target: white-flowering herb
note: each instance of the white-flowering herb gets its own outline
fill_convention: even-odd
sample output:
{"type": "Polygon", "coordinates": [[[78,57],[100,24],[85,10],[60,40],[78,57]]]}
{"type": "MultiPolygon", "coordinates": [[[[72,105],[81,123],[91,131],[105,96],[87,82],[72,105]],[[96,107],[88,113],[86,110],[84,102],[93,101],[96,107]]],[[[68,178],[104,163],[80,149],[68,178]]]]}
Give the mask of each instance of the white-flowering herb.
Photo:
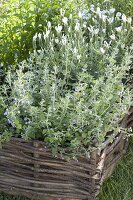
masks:
{"type": "Polygon", "coordinates": [[[3,134],[9,132],[8,139],[13,133],[27,139],[40,139],[46,142],[56,151],[64,152],[66,148],[75,155],[82,153],[86,154],[91,149],[92,145],[99,146],[103,143],[106,138],[106,133],[111,132],[118,134],[121,129],[119,123],[129,108],[132,104],[132,94],[127,84],[123,85],[123,80],[127,77],[127,73],[130,68],[133,57],[132,51],[133,49],[128,42],[129,35],[132,30],[131,23],[131,19],[120,13],[115,13],[115,9],[105,10],[95,7],[91,5],[90,10],[92,11],[89,18],[83,17],[83,11],[77,13],[77,20],[72,20],[72,13],[69,18],[64,16],[65,12],[61,9],[61,19],[60,24],[53,26],[51,22],[47,22],[47,27],[43,33],[37,33],[33,38],[33,45],[34,49],[27,60],[17,63],[16,71],[9,69],[6,78],[6,83],[0,90],[0,102],[3,106],[2,111],[0,107],[0,114],[6,123],[3,134]]]}

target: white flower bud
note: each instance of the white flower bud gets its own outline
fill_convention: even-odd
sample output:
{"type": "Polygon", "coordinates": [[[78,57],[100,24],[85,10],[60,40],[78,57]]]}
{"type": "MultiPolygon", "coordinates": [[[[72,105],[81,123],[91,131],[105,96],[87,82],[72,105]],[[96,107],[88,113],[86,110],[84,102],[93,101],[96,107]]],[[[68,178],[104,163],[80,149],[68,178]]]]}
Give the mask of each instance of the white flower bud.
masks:
{"type": "Polygon", "coordinates": [[[43,36],[44,40],[47,38],[45,33],[43,31],[43,36]]]}
{"type": "Polygon", "coordinates": [[[68,32],[70,33],[71,32],[71,28],[69,26],[68,28],[68,32]]]}
{"type": "Polygon", "coordinates": [[[124,14],[123,13],[122,18],[123,22],[126,22],[126,15],[124,14]]]}
{"type": "Polygon", "coordinates": [[[63,9],[61,7],[60,11],[60,15],[63,16],[63,9]]]}
{"type": "Polygon", "coordinates": [[[68,18],[66,17],[65,16],[62,20],[62,22],[66,25],[68,22],[68,18]]]}
{"type": "Polygon", "coordinates": [[[67,38],[64,34],[62,37],[62,44],[65,45],[66,45],[67,41],[67,38]]]}
{"type": "Polygon", "coordinates": [[[72,14],[70,14],[69,19],[72,19],[72,14]]]}
{"type": "Polygon", "coordinates": [[[83,25],[84,28],[88,27],[87,26],[87,22],[84,22],[83,25]]]}
{"type": "Polygon", "coordinates": [[[42,35],[40,32],[38,35],[39,40],[40,38],[41,40],[42,35]]]}
{"type": "Polygon", "coordinates": [[[121,48],[124,49],[125,48],[125,44],[121,44],[121,48]]]}
{"type": "Polygon", "coordinates": [[[105,52],[105,51],[101,46],[100,50],[103,55],[105,52]]]}
{"type": "Polygon", "coordinates": [[[132,19],[133,18],[129,17],[128,16],[127,21],[130,25],[132,21],[132,19]]]}
{"type": "Polygon", "coordinates": [[[57,37],[55,40],[56,45],[57,44],[59,43],[59,39],[57,37]]]}
{"type": "Polygon", "coordinates": [[[93,31],[96,36],[99,32],[99,29],[94,29],[94,31],[93,31]]]}
{"type": "Polygon", "coordinates": [[[33,40],[34,42],[37,38],[37,32],[34,37],[33,35],[33,40]]]}
{"type": "Polygon", "coordinates": [[[115,40],[115,35],[113,34],[109,37],[113,40],[115,40]]]}
{"type": "Polygon", "coordinates": [[[110,44],[108,43],[106,42],[108,41],[104,41],[104,44],[105,48],[109,48],[110,44]]]}
{"type": "Polygon", "coordinates": [[[80,27],[80,23],[78,21],[75,26],[75,30],[78,31],[79,31],[80,27]]]}
{"type": "Polygon", "coordinates": [[[92,5],[94,4],[90,5],[90,10],[93,11],[94,11],[94,5],[92,5]]]}
{"type": "Polygon", "coordinates": [[[55,27],[55,30],[58,32],[56,33],[60,33],[62,31],[62,27],[63,26],[59,25],[55,27]]]}
{"type": "Polygon", "coordinates": [[[121,17],[122,13],[121,15],[121,12],[117,12],[116,15],[116,17],[121,17]]]}
{"type": "Polygon", "coordinates": [[[51,22],[48,22],[47,25],[50,30],[51,27],[51,22]]]}
{"type": "Polygon", "coordinates": [[[115,28],[117,32],[121,32],[122,28],[122,26],[118,27],[115,28]]]}
{"type": "Polygon", "coordinates": [[[97,7],[96,13],[99,15],[101,15],[101,11],[99,7],[97,7]]]}
{"type": "Polygon", "coordinates": [[[46,30],[46,35],[47,39],[50,33],[50,30],[46,30]]]}
{"type": "Polygon", "coordinates": [[[82,14],[80,10],[78,14],[79,18],[82,18],[82,14]]]}
{"type": "Polygon", "coordinates": [[[77,55],[77,60],[79,60],[80,62],[81,55],[77,55]]]}
{"type": "Polygon", "coordinates": [[[110,24],[113,23],[114,19],[114,17],[112,17],[108,19],[108,21],[110,24]]]}
{"type": "Polygon", "coordinates": [[[75,47],[73,51],[75,55],[76,54],[78,53],[78,52],[77,48],[75,47]]]}
{"type": "Polygon", "coordinates": [[[89,26],[88,29],[90,32],[93,32],[93,28],[90,24],[90,28],[89,26]]]}
{"type": "Polygon", "coordinates": [[[112,8],[108,11],[112,14],[115,12],[115,8],[112,8]]]}
{"type": "Polygon", "coordinates": [[[106,21],[107,17],[106,15],[101,15],[101,19],[105,22],[106,21]]]}

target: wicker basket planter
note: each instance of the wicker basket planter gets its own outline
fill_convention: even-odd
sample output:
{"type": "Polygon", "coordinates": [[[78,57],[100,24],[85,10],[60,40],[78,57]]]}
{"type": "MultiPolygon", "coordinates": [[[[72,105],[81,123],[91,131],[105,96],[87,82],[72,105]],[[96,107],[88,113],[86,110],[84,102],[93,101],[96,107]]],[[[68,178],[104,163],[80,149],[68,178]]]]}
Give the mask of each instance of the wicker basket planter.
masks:
{"type": "Polygon", "coordinates": [[[103,144],[103,149],[92,152],[89,159],[83,157],[79,157],[78,161],[72,160],[68,162],[61,159],[52,158],[50,150],[46,147],[45,143],[38,141],[33,141],[27,142],[22,139],[18,139],[14,138],[9,142],[4,144],[0,152],[0,191],[2,191],[11,194],[17,194],[25,196],[36,199],[64,199],[84,199],[88,199],[92,200],[96,198],[100,190],[100,187],[102,183],[112,172],[117,162],[125,152],[127,148],[128,141],[120,134],[114,141],[111,145],[108,140],[103,144]]]}
{"type": "MultiPolygon", "coordinates": [[[[91,153],[90,158],[80,157],[76,160],[66,161],[59,158],[53,158],[50,150],[44,142],[37,141],[33,140],[27,142],[22,139],[18,138],[12,138],[10,142],[3,144],[0,150],[0,191],[11,194],[18,195],[22,195],[33,199],[52,200],[93,200],[97,199],[103,181],[111,175],[114,168],[118,161],[126,151],[128,144],[128,139],[123,137],[122,133],[115,137],[113,143],[110,143],[109,139],[106,140],[101,148],[102,149],[97,149],[91,153]]],[[[125,116],[124,120],[121,122],[126,126],[131,126],[133,121],[133,108],[131,108],[129,115],[125,116]]]]}

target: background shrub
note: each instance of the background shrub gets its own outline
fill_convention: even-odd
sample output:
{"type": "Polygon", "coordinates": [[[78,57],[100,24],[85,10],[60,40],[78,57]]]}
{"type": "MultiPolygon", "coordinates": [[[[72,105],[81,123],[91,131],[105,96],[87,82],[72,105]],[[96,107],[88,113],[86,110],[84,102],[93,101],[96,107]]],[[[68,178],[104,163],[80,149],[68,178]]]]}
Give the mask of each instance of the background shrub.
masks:
{"type": "Polygon", "coordinates": [[[24,0],[7,0],[9,1],[5,1],[1,4],[0,23],[0,63],[2,63],[2,67],[4,64],[4,68],[7,68],[7,66],[15,63],[15,60],[20,61],[28,57],[29,53],[29,52],[33,50],[32,45],[32,39],[36,32],[37,33],[42,32],[46,29],[46,25],[49,20],[54,25],[60,22],[60,8],[64,8],[66,16],[69,16],[69,13],[73,12],[74,14],[75,10],[83,3],[80,3],[76,0],[44,0],[28,0],[30,1],[24,0]]]}

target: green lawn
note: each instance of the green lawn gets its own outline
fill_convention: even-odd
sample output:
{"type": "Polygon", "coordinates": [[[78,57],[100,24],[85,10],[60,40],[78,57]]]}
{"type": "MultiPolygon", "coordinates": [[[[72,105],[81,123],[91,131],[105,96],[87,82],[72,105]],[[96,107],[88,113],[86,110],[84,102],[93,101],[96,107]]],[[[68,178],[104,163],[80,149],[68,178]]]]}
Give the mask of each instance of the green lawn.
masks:
{"type": "MultiPolygon", "coordinates": [[[[133,138],[130,139],[130,144],[126,155],[124,157],[122,161],[121,161],[111,177],[104,183],[100,196],[100,200],[133,200],[133,138]]],[[[21,197],[14,197],[2,194],[0,196],[0,200],[27,200],[27,198],[21,197]]]]}
{"type": "Polygon", "coordinates": [[[112,176],[104,183],[100,196],[100,200],[133,200],[133,138],[131,138],[130,141],[129,147],[127,153],[119,164],[112,176]]]}

